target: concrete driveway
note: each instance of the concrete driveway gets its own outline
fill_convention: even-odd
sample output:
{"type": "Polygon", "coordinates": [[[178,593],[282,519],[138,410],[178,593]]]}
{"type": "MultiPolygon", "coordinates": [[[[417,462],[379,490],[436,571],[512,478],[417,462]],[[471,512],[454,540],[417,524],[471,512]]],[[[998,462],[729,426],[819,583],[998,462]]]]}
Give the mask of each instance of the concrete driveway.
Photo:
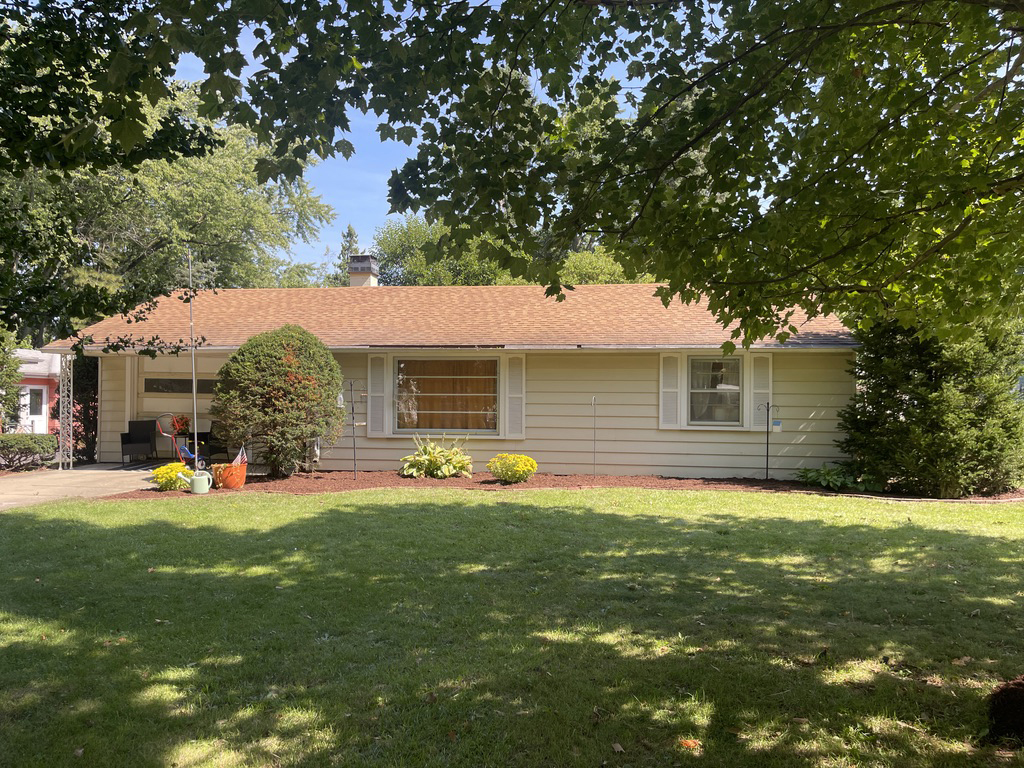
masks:
{"type": "Polygon", "coordinates": [[[150,475],[152,465],[122,467],[117,464],[94,464],[63,471],[48,470],[17,473],[0,477],[0,511],[12,508],[71,498],[94,498],[152,486],[146,480],[150,475]]]}

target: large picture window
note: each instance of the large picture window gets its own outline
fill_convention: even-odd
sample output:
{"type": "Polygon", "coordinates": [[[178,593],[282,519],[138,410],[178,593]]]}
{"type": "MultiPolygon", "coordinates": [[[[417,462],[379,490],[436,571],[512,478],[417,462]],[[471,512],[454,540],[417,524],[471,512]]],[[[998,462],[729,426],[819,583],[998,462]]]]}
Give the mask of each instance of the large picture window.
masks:
{"type": "Polygon", "coordinates": [[[741,399],[741,385],[742,379],[741,358],[719,358],[689,357],[689,407],[688,420],[691,425],[738,425],[742,424],[741,399]]]}
{"type": "Polygon", "coordinates": [[[498,432],[499,363],[498,359],[395,359],[394,417],[396,430],[415,432],[498,432]]]}

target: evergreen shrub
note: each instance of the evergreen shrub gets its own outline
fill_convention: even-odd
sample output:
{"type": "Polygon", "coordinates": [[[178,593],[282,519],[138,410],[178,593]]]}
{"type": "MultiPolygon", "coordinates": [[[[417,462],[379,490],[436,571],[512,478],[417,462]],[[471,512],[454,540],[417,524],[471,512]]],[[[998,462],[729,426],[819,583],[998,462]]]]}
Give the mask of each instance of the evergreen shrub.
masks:
{"type": "Polygon", "coordinates": [[[0,468],[7,469],[22,469],[39,464],[53,457],[57,450],[57,436],[49,434],[32,434],[10,433],[0,435],[0,468]]]}
{"type": "Polygon", "coordinates": [[[266,465],[271,477],[285,477],[300,468],[309,468],[312,448],[319,441],[333,443],[340,434],[344,420],[344,409],[337,404],[342,385],[342,375],[333,355],[317,337],[297,325],[289,325],[252,337],[235,352],[220,370],[210,413],[219,423],[219,433],[233,449],[243,444],[250,448],[256,446],[258,462],[266,465]]]}
{"type": "Polygon", "coordinates": [[[930,497],[955,498],[977,493],[995,494],[1017,487],[1024,481],[1024,403],[1017,391],[1018,378],[1024,373],[1024,346],[1020,325],[988,323],[966,330],[962,339],[940,340],[887,321],[855,333],[860,344],[853,370],[859,386],[849,405],[840,412],[840,428],[847,434],[837,445],[851,458],[853,471],[881,482],[891,490],[930,497]]]}

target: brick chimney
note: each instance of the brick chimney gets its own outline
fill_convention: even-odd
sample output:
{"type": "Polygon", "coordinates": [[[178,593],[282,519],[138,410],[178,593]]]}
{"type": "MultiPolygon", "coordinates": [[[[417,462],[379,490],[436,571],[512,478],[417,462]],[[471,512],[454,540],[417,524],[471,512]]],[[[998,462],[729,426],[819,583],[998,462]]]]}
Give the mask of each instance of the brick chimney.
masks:
{"type": "Polygon", "coordinates": [[[379,270],[378,263],[375,257],[368,253],[360,253],[352,256],[349,265],[349,270],[350,286],[356,287],[369,286],[377,286],[379,270]]]}

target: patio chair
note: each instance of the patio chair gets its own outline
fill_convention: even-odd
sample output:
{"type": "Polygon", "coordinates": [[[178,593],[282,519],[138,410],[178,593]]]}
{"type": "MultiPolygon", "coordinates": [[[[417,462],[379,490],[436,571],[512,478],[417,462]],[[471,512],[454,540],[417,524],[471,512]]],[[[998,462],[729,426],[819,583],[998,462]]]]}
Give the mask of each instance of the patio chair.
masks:
{"type": "Polygon", "coordinates": [[[136,456],[142,456],[147,459],[153,458],[156,451],[156,426],[154,420],[148,420],[128,421],[128,431],[120,434],[122,465],[124,465],[126,455],[130,460],[136,456]]]}
{"type": "Polygon", "coordinates": [[[198,432],[198,438],[201,451],[211,458],[217,456],[224,455],[230,457],[227,445],[220,434],[217,422],[212,422],[208,431],[202,431],[198,432]]]}

